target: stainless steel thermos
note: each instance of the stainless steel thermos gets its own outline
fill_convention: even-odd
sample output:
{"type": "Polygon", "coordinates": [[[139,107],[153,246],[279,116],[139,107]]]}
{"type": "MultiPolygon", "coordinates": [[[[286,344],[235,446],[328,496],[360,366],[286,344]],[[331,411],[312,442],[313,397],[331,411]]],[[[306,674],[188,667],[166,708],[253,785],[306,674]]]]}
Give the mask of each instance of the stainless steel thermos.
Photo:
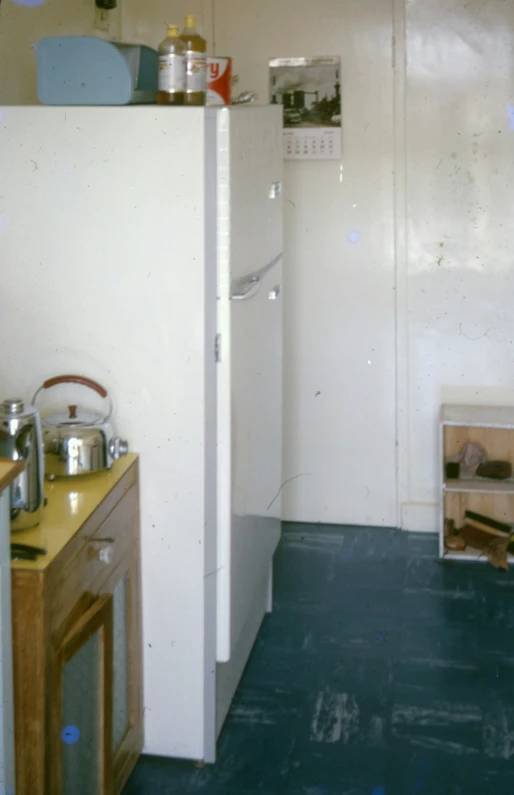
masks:
{"type": "Polygon", "coordinates": [[[11,530],[23,530],[39,525],[44,498],[43,488],[44,478],[44,459],[41,424],[38,411],[34,406],[25,404],[23,400],[15,398],[6,400],[0,404],[0,457],[16,461],[23,460],[25,465],[24,469],[10,485],[11,530]]]}

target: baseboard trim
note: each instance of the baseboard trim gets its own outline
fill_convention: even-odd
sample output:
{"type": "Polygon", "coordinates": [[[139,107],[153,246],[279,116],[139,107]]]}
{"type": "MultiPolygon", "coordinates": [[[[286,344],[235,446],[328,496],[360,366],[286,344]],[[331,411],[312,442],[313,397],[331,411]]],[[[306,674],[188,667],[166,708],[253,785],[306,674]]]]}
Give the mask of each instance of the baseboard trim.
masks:
{"type": "Polygon", "coordinates": [[[439,503],[413,503],[402,503],[401,508],[401,529],[414,532],[439,532],[439,503]]]}

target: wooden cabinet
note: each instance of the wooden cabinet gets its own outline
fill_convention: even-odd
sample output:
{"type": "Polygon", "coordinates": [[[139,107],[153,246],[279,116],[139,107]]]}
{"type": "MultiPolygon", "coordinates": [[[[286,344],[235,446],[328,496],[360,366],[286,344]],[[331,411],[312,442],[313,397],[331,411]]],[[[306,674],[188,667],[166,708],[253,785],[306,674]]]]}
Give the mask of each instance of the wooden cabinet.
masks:
{"type": "Polygon", "coordinates": [[[15,462],[0,458],[0,792],[15,793],[14,730],[13,683],[12,666],[11,586],[9,537],[10,529],[10,485],[23,470],[24,461],[15,462]]]}
{"type": "Polygon", "coordinates": [[[116,795],[121,791],[143,746],[140,593],[139,498],[137,457],[133,456],[118,462],[109,473],[56,483],[49,487],[48,503],[43,524],[35,530],[18,535],[24,542],[48,548],[48,554],[36,563],[20,561],[12,563],[13,635],[17,795],[116,795]]]}

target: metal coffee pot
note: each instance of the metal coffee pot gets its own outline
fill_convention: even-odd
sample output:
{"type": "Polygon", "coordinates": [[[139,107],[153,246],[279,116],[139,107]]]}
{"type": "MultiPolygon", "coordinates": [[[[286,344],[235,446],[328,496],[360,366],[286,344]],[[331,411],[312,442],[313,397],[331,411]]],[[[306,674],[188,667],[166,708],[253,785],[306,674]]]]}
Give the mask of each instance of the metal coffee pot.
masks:
{"type": "Polygon", "coordinates": [[[22,399],[17,398],[5,400],[0,406],[0,456],[15,461],[24,460],[25,468],[10,485],[11,531],[23,530],[39,525],[44,499],[43,489],[44,477],[44,459],[41,424],[39,414],[35,407],[24,403],[22,399]]]}

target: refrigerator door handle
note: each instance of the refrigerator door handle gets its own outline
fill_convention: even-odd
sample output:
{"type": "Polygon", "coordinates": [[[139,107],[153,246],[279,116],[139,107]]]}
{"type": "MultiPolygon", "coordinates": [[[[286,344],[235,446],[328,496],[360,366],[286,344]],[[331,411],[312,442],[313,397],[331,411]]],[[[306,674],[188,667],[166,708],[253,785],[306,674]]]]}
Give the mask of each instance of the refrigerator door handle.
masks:
{"type": "Polygon", "coordinates": [[[248,300],[257,294],[260,288],[261,281],[259,276],[252,276],[249,280],[242,284],[239,289],[231,293],[230,300],[248,300]]]}

